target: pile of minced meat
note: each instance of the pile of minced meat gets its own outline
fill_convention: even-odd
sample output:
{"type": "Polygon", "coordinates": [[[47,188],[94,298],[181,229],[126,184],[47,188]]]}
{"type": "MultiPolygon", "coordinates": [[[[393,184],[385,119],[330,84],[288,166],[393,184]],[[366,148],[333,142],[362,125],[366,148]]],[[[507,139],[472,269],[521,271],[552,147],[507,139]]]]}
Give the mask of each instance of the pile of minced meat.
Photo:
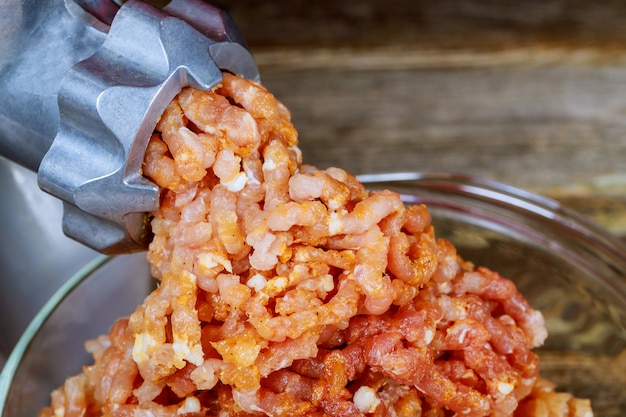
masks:
{"type": "Polygon", "coordinates": [[[225,73],[222,84],[211,93],[185,88],[165,110],[148,145],[142,173],[162,188],[161,207],[152,214],[153,239],[147,256],[159,285],[130,317],[117,320],[107,335],[85,343],[95,361],[52,393],[51,405],[40,412],[39,417],[240,416],[551,416],[592,416],[589,402],[555,390],[552,384],[539,376],[538,356],[531,351],[547,338],[543,317],[529,305],[510,280],[460,259],[451,243],[436,237],[426,206],[405,206],[393,191],[367,192],[354,176],[336,167],[322,170],[303,164],[288,110],[259,84],[225,73]]]}

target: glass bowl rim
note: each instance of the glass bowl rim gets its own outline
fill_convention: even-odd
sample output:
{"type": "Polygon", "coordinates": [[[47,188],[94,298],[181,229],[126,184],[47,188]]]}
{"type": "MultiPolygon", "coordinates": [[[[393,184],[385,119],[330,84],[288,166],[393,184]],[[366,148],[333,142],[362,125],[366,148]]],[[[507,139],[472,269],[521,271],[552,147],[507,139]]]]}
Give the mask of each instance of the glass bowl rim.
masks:
{"type": "MultiPolygon", "coordinates": [[[[601,260],[611,278],[600,276],[599,280],[626,304],[626,243],[615,235],[589,218],[549,197],[510,184],[481,177],[450,172],[416,172],[394,172],[357,175],[357,177],[366,187],[378,184],[377,189],[391,188],[400,193],[405,203],[424,203],[433,207],[438,205],[438,198],[419,196],[408,193],[403,194],[402,190],[417,187],[424,190],[446,193],[444,198],[448,203],[454,197],[461,198],[464,202],[468,201],[477,206],[463,214],[481,216],[492,221],[480,208],[498,209],[528,219],[554,227],[557,232],[567,233],[569,240],[566,245],[580,245],[575,251],[592,251],[592,263],[582,257],[576,258],[576,262],[598,278],[598,273],[592,270],[601,260]]],[[[548,234],[546,230],[533,231],[524,227],[524,234],[531,239],[547,239],[548,234]]],[[[569,259],[573,259],[569,248],[550,248],[551,251],[563,250],[561,254],[569,259]]],[[[513,229],[516,223],[504,223],[504,227],[513,229]]],[[[460,211],[460,204],[453,206],[452,211],[460,211]]]]}
{"type": "Polygon", "coordinates": [[[0,373],[0,412],[4,413],[8,396],[10,392],[15,375],[28,348],[39,331],[62,301],[71,294],[74,289],[81,284],[84,280],[101,267],[113,259],[113,257],[108,255],[98,255],[74,274],[56,290],[50,298],[37,313],[26,328],[13,349],[0,373]]]}

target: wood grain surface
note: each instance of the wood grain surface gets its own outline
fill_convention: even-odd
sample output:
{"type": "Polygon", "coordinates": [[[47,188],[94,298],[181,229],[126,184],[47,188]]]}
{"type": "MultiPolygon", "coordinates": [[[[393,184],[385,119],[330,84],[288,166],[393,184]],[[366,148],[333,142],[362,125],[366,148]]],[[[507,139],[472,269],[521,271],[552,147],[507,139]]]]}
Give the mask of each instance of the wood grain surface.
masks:
{"type": "Polygon", "coordinates": [[[319,166],[338,166],[355,173],[399,171],[451,171],[488,177],[544,193],[589,216],[620,236],[626,235],[626,2],[613,0],[601,2],[552,0],[516,1],[470,0],[316,1],[290,1],[220,0],[215,3],[229,11],[241,30],[258,62],[263,83],[291,109],[306,162],[319,166]]]}

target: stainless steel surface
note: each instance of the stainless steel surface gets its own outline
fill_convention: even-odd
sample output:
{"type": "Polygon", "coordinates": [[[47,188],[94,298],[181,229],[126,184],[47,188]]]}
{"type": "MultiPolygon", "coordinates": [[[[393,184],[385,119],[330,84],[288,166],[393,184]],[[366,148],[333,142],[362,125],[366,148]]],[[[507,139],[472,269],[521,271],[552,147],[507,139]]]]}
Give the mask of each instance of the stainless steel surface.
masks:
{"type": "MultiPolygon", "coordinates": [[[[63,0],[2,0],[2,24],[0,28],[0,121],[0,154],[31,169],[36,171],[41,160],[53,141],[59,126],[59,113],[57,103],[57,94],[62,78],[72,65],[92,55],[104,40],[106,34],[74,17],[65,6],[63,0]]],[[[74,4],[74,9],[80,9],[74,4]]]]}
{"type": "Polygon", "coordinates": [[[13,417],[24,416],[36,416],[41,404],[48,402],[51,389],[62,382],[65,377],[80,370],[81,366],[89,362],[89,356],[84,348],[84,341],[106,333],[117,318],[130,314],[154,286],[154,280],[150,277],[148,265],[142,253],[111,258],[101,255],[72,276],[67,276],[67,282],[54,294],[27,328],[0,374],[0,415],[13,417]]]}
{"type": "Polygon", "coordinates": [[[84,265],[97,256],[96,252],[63,235],[61,229],[62,205],[59,200],[43,192],[37,187],[37,175],[25,168],[0,157],[0,187],[2,194],[0,201],[0,216],[2,223],[0,230],[0,357],[7,357],[30,321],[49,298],[70,276],[84,265]]]}
{"type": "MultiPolygon", "coordinates": [[[[115,6],[109,1],[100,2],[109,8],[96,17],[71,0],[24,1],[16,1],[8,3],[20,23],[1,30],[5,34],[0,66],[0,154],[38,172],[40,188],[64,200],[63,230],[69,236],[103,253],[125,253],[144,249],[150,239],[145,213],[159,206],[159,189],[141,176],[141,163],[150,134],[166,105],[182,87],[189,85],[205,90],[212,89],[221,79],[221,68],[254,80],[258,78],[257,66],[236,29],[225,13],[198,1],[173,0],[163,11],[138,0],[131,0],[119,8],[109,27],[108,18],[115,6]]],[[[95,10],[99,2],[81,1],[82,6],[95,10]]]]}

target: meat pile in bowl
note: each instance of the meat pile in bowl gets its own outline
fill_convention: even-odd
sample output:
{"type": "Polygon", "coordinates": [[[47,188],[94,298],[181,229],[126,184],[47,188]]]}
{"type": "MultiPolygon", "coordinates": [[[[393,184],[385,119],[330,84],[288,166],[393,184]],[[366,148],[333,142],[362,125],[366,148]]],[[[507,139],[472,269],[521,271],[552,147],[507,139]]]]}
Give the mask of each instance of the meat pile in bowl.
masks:
{"type": "Polygon", "coordinates": [[[142,173],[162,188],[161,206],[152,216],[153,239],[147,256],[159,285],[130,317],[118,319],[107,335],[85,343],[95,361],[52,393],[52,402],[39,416],[319,416],[591,416],[590,402],[559,392],[539,374],[538,356],[531,349],[540,345],[547,336],[542,315],[532,308],[509,279],[460,259],[451,243],[437,238],[425,205],[405,206],[396,192],[369,192],[352,175],[338,168],[320,170],[303,163],[288,110],[259,84],[225,73],[222,84],[211,93],[185,88],[165,110],[148,145],[142,173]]]}

